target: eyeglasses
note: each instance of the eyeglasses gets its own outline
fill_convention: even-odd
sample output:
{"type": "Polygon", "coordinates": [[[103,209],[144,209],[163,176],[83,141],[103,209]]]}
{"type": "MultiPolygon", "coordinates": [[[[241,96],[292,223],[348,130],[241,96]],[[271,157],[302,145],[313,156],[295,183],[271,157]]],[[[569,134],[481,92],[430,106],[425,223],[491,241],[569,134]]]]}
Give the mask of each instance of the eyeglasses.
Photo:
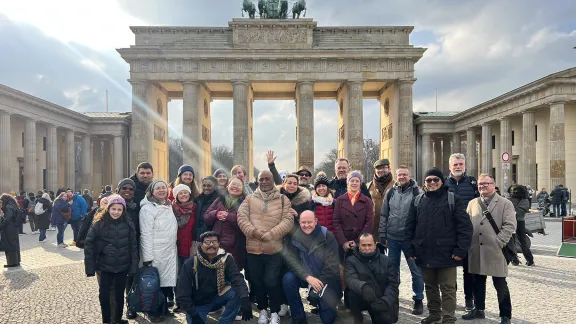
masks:
{"type": "Polygon", "coordinates": [[[425,179],[425,182],[428,183],[433,183],[431,182],[437,183],[441,181],[441,179],[436,177],[434,178],[429,178],[425,179]]]}
{"type": "Polygon", "coordinates": [[[308,177],[308,178],[312,176],[309,174],[302,173],[300,174],[299,175],[299,176],[304,177],[308,177]]]}
{"type": "Polygon", "coordinates": [[[219,244],[218,240],[207,240],[203,241],[203,244],[208,246],[211,245],[217,245],[219,244]]]}
{"type": "Polygon", "coordinates": [[[126,191],[133,191],[136,190],[132,187],[121,187],[121,190],[126,191]]]}
{"type": "Polygon", "coordinates": [[[494,182],[481,182],[477,184],[480,186],[488,186],[492,184],[494,184],[494,182]]]}

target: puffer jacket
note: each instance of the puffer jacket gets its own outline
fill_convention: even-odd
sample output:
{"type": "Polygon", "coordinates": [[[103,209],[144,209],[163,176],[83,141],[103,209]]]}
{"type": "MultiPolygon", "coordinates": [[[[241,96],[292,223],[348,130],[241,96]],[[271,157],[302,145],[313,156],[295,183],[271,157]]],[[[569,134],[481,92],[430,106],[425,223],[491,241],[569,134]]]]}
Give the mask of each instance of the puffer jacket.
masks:
{"type": "Polygon", "coordinates": [[[416,263],[421,267],[432,268],[455,267],[461,265],[463,261],[457,261],[451,257],[454,255],[462,258],[466,256],[471,245],[473,229],[470,217],[466,212],[466,207],[460,197],[456,195],[453,210],[450,209],[448,201],[448,189],[445,185],[435,191],[428,191],[422,197],[417,207],[412,202],[406,224],[404,246],[404,253],[407,258],[416,257],[416,263]]]}
{"type": "Polygon", "coordinates": [[[449,191],[453,192],[461,198],[466,207],[470,201],[475,198],[479,196],[478,187],[476,177],[468,176],[465,172],[458,181],[450,175],[445,178],[445,184],[449,189],[449,191]]]}
{"type": "Polygon", "coordinates": [[[76,220],[86,216],[87,207],[86,202],[82,196],[75,192],[74,196],[72,206],[71,204],[72,209],[72,213],[71,220],[76,220]]]}
{"type": "Polygon", "coordinates": [[[238,223],[238,209],[246,197],[240,197],[236,205],[229,209],[226,208],[226,196],[222,195],[212,203],[204,215],[204,222],[220,235],[221,247],[223,248],[232,255],[238,266],[239,270],[243,270],[244,266],[246,250],[246,240],[245,236],[240,229],[238,223]],[[217,215],[219,211],[224,211],[228,213],[228,215],[223,221],[218,219],[217,215]]]}
{"type": "Polygon", "coordinates": [[[116,273],[127,272],[133,274],[137,272],[139,259],[137,247],[136,236],[135,230],[131,222],[124,215],[117,219],[112,219],[109,214],[105,214],[102,219],[93,224],[89,231],[88,235],[85,242],[84,252],[85,258],[85,271],[87,275],[94,275],[95,271],[99,271],[116,273]]]}
{"type": "Polygon", "coordinates": [[[315,191],[312,191],[312,209],[316,215],[317,220],[319,225],[326,227],[330,232],[334,232],[333,222],[334,216],[334,206],[335,200],[334,200],[331,192],[329,192],[329,196],[332,201],[333,202],[328,204],[322,197],[318,197],[315,191]]]}
{"type": "Polygon", "coordinates": [[[68,220],[67,219],[63,217],[62,212],[66,212],[70,211],[71,207],[68,202],[60,198],[54,201],[51,216],[51,225],[64,224],[66,224],[68,220]]]}
{"type": "Polygon", "coordinates": [[[525,221],[525,217],[526,213],[528,213],[530,208],[530,204],[528,199],[521,199],[516,197],[512,197],[509,199],[513,204],[515,209],[516,215],[516,220],[519,221],[525,221]]]}
{"type": "Polygon", "coordinates": [[[247,252],[251,254],[265,254],[270,255],[278,253],[282,251],[283,247],[282,243],[284,238],[290,231],[293,227],[293,215],[288,211],[291,207],[290,201],[275,188],[271,199],[265,202],[259,187],[255,192],[247,197],[240,206],[238,212],[238,225],[246,237],[247,241],[246,246],[247,252]],[[267,240],[258,239],[253,235],[256,230],[264,231],[267,240]]]}
{"type": "Polygon", "coordinates": [[[204,221],[204,216],[207,211],[212,204],[219,196],[217,189],[212,194],[208,195],[201,193],[196,199],[196,219],[193,231],[193,237],[197,241],[201,234],[207,231],[211,231],[211,226],[207,225],[204,221]]]}
{"type": "Polygon", "coordinates": [[[380,212],[379,237],[384,240],[388,239],[402,241],[404,240],[405,225],[415,193],[419,193],[418,185],[415,181],[411,180],[406,188],[402,188],[397,182],[385,195],[380,212]],[[390,196],[390,201],[387,200],[390,196]]]}
{"type": "Polygon", "coordinates": [[[564,194],[563,189],[558,186],[556,186],[554,190],[550,193],[551,201],[552,204],[557,205],[561,204],[562,203],[564,194]]]}

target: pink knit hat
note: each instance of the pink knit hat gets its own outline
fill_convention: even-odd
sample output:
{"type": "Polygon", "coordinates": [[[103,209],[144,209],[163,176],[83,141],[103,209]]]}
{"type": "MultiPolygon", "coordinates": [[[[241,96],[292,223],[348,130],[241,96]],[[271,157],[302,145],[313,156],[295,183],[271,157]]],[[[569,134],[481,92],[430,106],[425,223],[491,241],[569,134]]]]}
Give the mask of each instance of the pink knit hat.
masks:
{"type": "Polygon", "coordinates": [[[121,204],[123,207],[125,211],[126,208],[126,202],[120,195],[114,194],[107,197],[108,205],[109,207],[114,204],[121,204]]]}

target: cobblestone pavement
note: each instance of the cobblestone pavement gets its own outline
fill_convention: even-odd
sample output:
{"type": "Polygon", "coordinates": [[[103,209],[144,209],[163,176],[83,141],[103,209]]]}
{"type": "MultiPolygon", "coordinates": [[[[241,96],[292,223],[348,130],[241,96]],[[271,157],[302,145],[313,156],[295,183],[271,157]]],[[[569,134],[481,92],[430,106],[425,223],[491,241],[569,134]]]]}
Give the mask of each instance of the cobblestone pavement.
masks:
{"type": "MultiPolygon", "coordinates": [[[[38,235],[29,235],[20,236],[22,249],[22,268],[3,271],[0,275],[0,323],[101,323],[96,279],[84,277],[83,251],[74,247],[62,249],[55,246],[56,232],[48,232],[50,243],[38,244],[38,235]]],[[[535,253],[536,267],[530,268],[523,266],[510,268],[509,284],[512,297],[514,323],[574,323],[573,294],[576,288],[576,259],[558,258],[554,256],[560,241],[560,222],[546,222],[548,236],[537,236],[532,240],[535,253]]],[[[411,287],[409,270],[403,261],[400,292],[400,324],[419,323],[422,317],[411,315],[411,287]]],[[[499,323],[496,293],[488,280],[487,299],[487,319],[473,321],[469,323],[499,323]]],[[[186,323],[183,315],[179,315],[174,319],[165,320],[165,323],[186,323]]],[[[351,317],[341,313],[337,323],[352,323],[351,317]]],[[[309,314],[309,323],[320,323],[318,316],[309,314]]],[[[71,228],[66,229],[66,242],[71,241],[71,228]]],[[[460,286],[458,297],[459,305],[463,303],[463,294],[460,286]]],[[[134,323],[149,323],[145,317],[139,317],[134,323]]],[[[461,305],[456,313],[458,317],[463,314],[461,305]]],[[[290,317],[285,317],[282,323],[290,323],[290,317]]],[[[5,264],[5,259],[2,253],[0,264],[5,264]]],[[[461,283],[461,271],[459,271],[459,283],[461,283]]],[[[216,323],[212,318],[209,323],[216,323]]],[[[257,323],[255,318],[251,323],[257,323]]]]}

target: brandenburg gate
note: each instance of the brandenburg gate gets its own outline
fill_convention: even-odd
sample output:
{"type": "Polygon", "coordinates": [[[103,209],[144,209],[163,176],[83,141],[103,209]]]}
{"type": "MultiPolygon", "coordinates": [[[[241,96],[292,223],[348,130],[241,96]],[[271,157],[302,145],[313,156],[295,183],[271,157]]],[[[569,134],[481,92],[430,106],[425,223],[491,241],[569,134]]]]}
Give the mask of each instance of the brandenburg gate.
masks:
{"type": "Polygon", "coordinates": [[[390,158],[393,167],[403,164],[413,167],[415,163],[415,143],[412,106],[415,63],[422,57],[425,49],[410,45],[409,36],[414,28],[405,26],[365,27],[318,27],[316,20],[307,19],[234,19],[228,23],[228,27],[130,27],[135,35],[135,45],[118,50],[124,60],[130,64],[130,80],[133,95],[130,158],[132,171],[139,162],[148,161],[154,165],[157,178],[168,176],[167,102],[173,99],[183,99],[183,114],[184,162],[198,168],[197,177],[211,174],[211,100],[216,99],[233,99],[234,161],[253,171],[253,100],[279,100],[294,99],[297,119],[296,167],[303,165],[314,167],[314,99],[336,100],[338,110],[338,155],[348,157],[353,168],[361,169],[363,162],[363,98],[378,99],[381,107],[380,130],[380,156],[390,158]]]}

